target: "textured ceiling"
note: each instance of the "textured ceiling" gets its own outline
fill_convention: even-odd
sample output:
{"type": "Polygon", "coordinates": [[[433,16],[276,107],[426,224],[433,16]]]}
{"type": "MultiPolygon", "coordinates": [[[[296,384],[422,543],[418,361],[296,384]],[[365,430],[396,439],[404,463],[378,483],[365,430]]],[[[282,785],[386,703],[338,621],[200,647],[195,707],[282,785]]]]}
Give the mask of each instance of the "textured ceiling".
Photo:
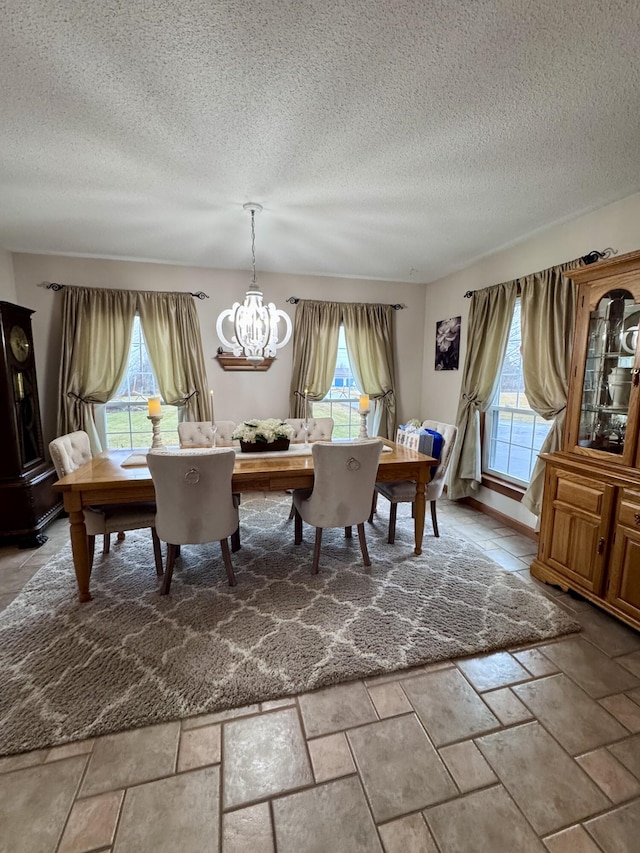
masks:
{"type": "Polygon", "coordinates": [[[217,268],[250,268],[249,216],[241,207],[249,199],[266,208],[256,221],[257,270],[427,282],[557,221],[594,209],[640,190],[640,2],[632,0],[256,0],[0,0],[0,245],[11,250],[154,260],[217,268]]]}

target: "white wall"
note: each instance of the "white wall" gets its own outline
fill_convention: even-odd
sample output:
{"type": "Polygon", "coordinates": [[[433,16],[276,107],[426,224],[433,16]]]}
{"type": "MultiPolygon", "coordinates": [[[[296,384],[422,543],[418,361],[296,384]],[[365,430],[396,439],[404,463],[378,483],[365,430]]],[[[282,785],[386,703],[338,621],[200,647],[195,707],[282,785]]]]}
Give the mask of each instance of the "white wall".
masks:
{"type": "MultiPolygon", "coordinates": [[[[425,296],[425,337],[421,416],[448,422],[455,422],[467,342],[466,333],[470,300],[463,298],[466,291],[485,287],[574,259],[592,250],[613,247],[619,254],[640,249],[640,192],[623,200],[569,221],[558,224],[512,246],[484,258],[467,268],[428,285],[425,296]],[[437,321],[458,315],[462,316],[460,367],[458,371],[439,372],[434,369],[435,345],[435,326],[437,321]]],[[[485,503],[530,526],[535,526],[535,518],[518,503],[486,489],[481,489],[478,497],[485,503]]]]}
{"type": "Polygon", "coordinates": [[[16,292],[12,256],[8,251],[0,248],[0,301],[4,301],[16,303],[16,292]]]}
{"type": "MultiPolygon", "coordinates": [[[[287,416],[292,353],[291,342],[281,351],[267,372],[224,372],[214,357],[220,344],[215,331],[216,318],[221,311],[242,300],[249,283],[250,272],[224,271],[157,264],[15,253],[13,257],[17,302],[36,310],[33,317],[34,339],[44,433],[47,441],[55,436],[59,361],[60,357],[61,294],[37,287],[42,281],[55,281],[71,285],[157,291],[205,291],[211,298],[195,302],[199,314],[209,386],[214,389],[216,418],[237,421],[252,417],[287,416]]],[[[418,410],[421,393],[424,329],[424,284],[268,274],[257,275],[267,301],[273,301],[294,319],[296,307],[285,302],[288,297],[343,301],[404,303],[408,307],[395,313],[399,419],[405,420],[418,410]]]]}

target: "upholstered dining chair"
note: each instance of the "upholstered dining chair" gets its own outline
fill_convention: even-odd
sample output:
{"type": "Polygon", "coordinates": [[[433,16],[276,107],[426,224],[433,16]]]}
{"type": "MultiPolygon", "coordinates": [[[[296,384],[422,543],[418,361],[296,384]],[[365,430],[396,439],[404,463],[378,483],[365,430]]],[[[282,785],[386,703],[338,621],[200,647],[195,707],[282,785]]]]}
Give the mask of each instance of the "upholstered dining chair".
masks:
{"type": "MultiPolygon", "coordinates": [[[[178,432],[181,448],[205,447],[212,446],[214,433],[211,422],[197,422],[185,421],[178,424],[178,432]]],[[[232,434],[236,424],[232,421],[224,420],[215,422],[215,446],[228,446],[233,443],[232,434]]]]}
{"type": "MultiPolygon", "coordinates": [[[[437,520],[436,503],[443,493],[446,475],[457,433],[457,427],[453,425],[425,419],[421,427],[440,433],[443,437],[443,441],[439,461],[425,490],[425,499],[429,502],[433,527],[434,536],[439,538],[439,532],[437,520]]],[[[388,538],[388,543],[393,544],[395,540],[397,509],[397,504],[401,502],[409,502],[414,503],[416,490],[416,482],[409,481],[376,482],[375,489],[369,520],[371,522],[376,509],[378,494],[390,501],[390,508],[388,538]]],[[[412,505],[412,516],[415,509],[412,505]]]]}
{"type": "MultiPolygon", "coordinates": [[[[334,419],[330,417],[326,417],[317,419],[311,418],[307,419],[307,428],[306,439],[309,441],[319,441],[317,440],[331,441],[334,425],[334,419]]],[[[294,431],[291,441],[295,443],[300,443],[305,441],[305,431],[302,426],[304,422],[304,418],[292,418],[285,419],[285,423],[291,425],[294,431]]],[[[288,520],[294,519],[295,508],[292,502],[288,520]]]]}
{"type": "Polygon", "coordinates": [[[219,540],[229,585],[236,585],[227,540],[238,528],[239,520],[238,507],[231,490],[235,453],[232,449],[222,449],[204,453],[148,453],[147,460],[155,488],[157,511],[155,521],[158,537],[167,543],[167,560],[161,592],[162,596],[169,593],[175,561],[181,545],[207,543],[219,540]]]}
{"type": "MultiPolygon", "coordinates": [[[[334,419],[330,417],[323,417],[321,418],[311,418],[307,419],[307,439],[310,441],[322,440],[327,441],[331,441],[334,425],[334,419]]],[[[294,442],[304,442],[305,438],[305,432],[303,428],[304,419],[300,418],[289,418],[284,421],[293,427],[294,432],[291,441],[294,442]]]]}
{"type": "Polygon", "coordinates": [[[357,525],[360,544],[365,567],[371,565],[366,543],[364,523],[369,514],[378,466],[383,444],[379,439],[348,443],[316,442],[312,448],[314,467],[314,485],[312,490],[298,489],[292,493],[295,511],[295,545],[302,542],[302,521],[316,527],[313,563],[313,572],[318,573],[323,528],[345,527],[345,535],[350,538],[352,525],[357,525]]]}
{"type": "MultiPolygon", "coordinates": [[[[208,447],[213,447],[213,441],[214,433],[211,422],[193,422],[185,421],[178,424],[178,432],[181,449],[208,447]]],[[[235,422],[227,420],[215,421],[216,430],[215,435],[215,447],[231,446],[234,442],[232,435],[235,428],[235,422]]],[[[232,552],[237,552],[241,546],[239,529],[231,536],[232,552]]],[[[241,498],[240,493],[235,493],[234,498],[239,506],[241,498]]]]}
{"type": "MultiPolygon", "coordinates": [[[[150,527],[152,534],[156,573],[162,575],[162,561],[159,542],[155,529],[155,520],[156,506],[154,502],[133,502],[120,504],[100,505],[85,508],[84,515],[87,532],[90,567],[93,563],[96,535],[103,535],[103,554],[108,554],[110,550],[110,533],[118,532],[120,538],[124,538],[124,531],[150,527]]],[[[52,440],[49,445],[50,454],[59,479],[71,473],[92,458],[89,436],[85,431],[75,431],[52,440]]]]}

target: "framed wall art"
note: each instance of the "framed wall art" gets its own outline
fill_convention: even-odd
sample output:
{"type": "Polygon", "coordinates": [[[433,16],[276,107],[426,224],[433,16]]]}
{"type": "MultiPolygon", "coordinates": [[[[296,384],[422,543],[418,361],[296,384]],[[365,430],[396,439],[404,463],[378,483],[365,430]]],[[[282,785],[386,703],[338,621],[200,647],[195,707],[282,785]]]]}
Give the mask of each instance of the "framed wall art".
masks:
{"type": "Polygon", "coordinates": [[[436,322],[436,342],[435,365],[435,370],[457,370],[459,365],[461,317],[460,316],[436,322]]]}

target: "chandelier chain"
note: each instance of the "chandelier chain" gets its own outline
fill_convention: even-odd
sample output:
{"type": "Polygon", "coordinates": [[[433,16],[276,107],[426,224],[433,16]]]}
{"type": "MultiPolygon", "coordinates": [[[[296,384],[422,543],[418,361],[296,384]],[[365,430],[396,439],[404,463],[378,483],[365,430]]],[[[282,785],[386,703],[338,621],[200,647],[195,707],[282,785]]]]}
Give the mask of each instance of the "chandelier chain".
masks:
{"type": "Polygon", "coordinates": [[[251,241],[252,263],[252,284],[256,285],[256,275],[255,252],[255,211],[251,209],[251,241]]]}

